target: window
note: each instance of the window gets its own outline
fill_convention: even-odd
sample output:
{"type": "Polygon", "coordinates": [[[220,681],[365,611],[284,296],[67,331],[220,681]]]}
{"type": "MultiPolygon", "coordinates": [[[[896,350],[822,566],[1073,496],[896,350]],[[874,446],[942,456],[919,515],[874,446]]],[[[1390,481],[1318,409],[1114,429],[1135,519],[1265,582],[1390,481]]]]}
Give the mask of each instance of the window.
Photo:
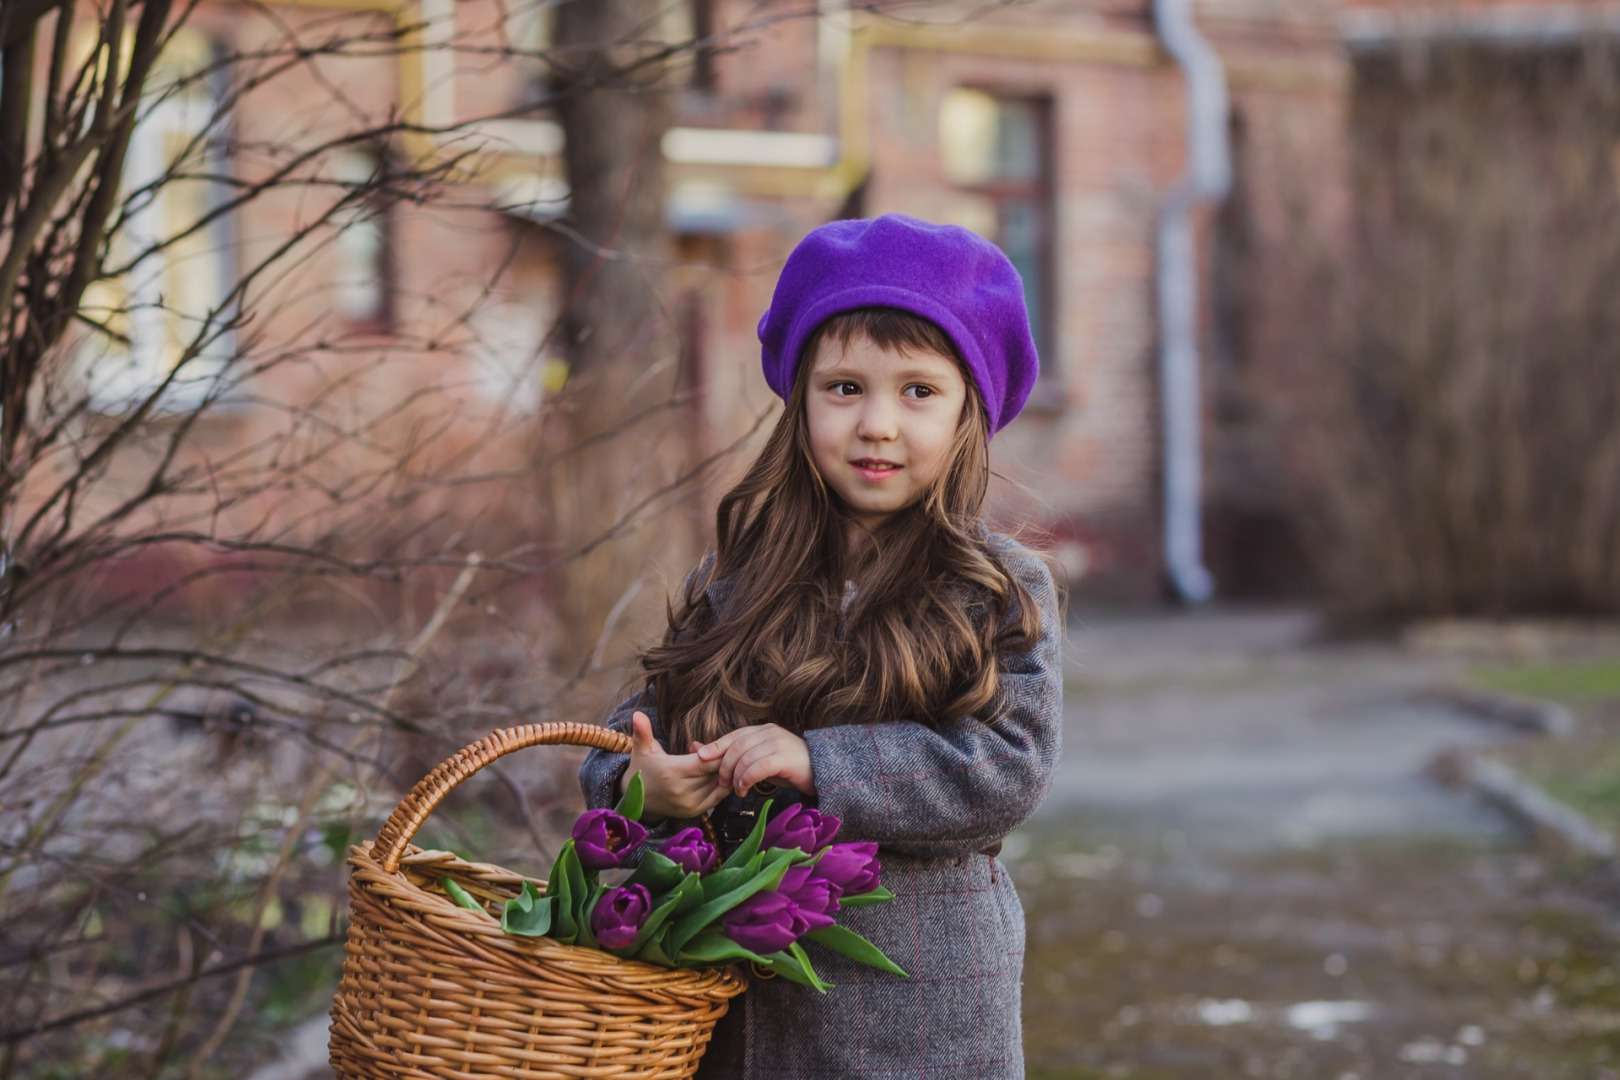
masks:
{"type": "Polygon", "coordinates": [[[552,70],[544,57],[553,47],[556,13],[554,0],[520,0],[507,6],[502,26],[506,45],[513,51],[514,66],[524,80],[519,92],[522,104],[531,104],[548,99],[554,91],[552,70]]]}
{"type": "Polygon", "coordinates": [[[339,230],[336,241],[335,305],[338,313],[355,329],[383,332],[392,327],[393,267],[388,213],[378,196],[385,182],[386,152],[349,148],[334,154],[333,171],[339,184],[353,190],[350,203],[333,218],[339,230]]]}
{"type": "Polygon", "coordinates": [[[1045,99],[999,96],[979,89],[957,88],[945,93],[939,112],[939,139],[944,176],[966,196],[958,204],[958,221],[992,240],[1006,253],[1023,278],[1026,303],[1036,344],[1043,356],[1051,356],[1054,289],[1052,264],[1053,208],[1051,175],[1050,104],[1045,99]]]}
{"type": "MultiPolygon", "coordinates": [[[[226,216],[212,216],[225,192],[211,177],[226,173],[225,135],[216,108],[222,89],[208,70],[217,45],[199,31],[183,28],[176,33],[157,61],[140,117],[132,132],[122,179],[126,218],[110,239],[108,267],[119,271],[116,276],[93,283],[85,292],[80,314],[92,328],[78,352],[93,407],[108,412],[146,397],[174,372],[159,411],[192,409],[208,395],[235,349],[228,298],[234,278],[230,224],[226,216]]],[[[80,46],[86,56],[94,46],[93,33],[80,46]]]]}
{"type": "Polygon", "coordinates": [[[542,348],[556,316],[545,298],[526,297],[515,291],[494,297],[491,302],[475,311],[468,323],[473,336],[468,349],[472,383],[484,399],[516,415],[532,415],[538,411],[545,396],[558,391],[566,377],[566,363],[554,357],[541,360],[542,348]]]}
{"type": "MultiPolygon", "coordinates": [[[[689,85],[692,90],[705,94],[714,94],[717,88],[716,49],[711,45],[700,45],[694,49],[689,85]]],[[[695,41],[705,41],[714,36],[716,31],[715,0],[690,0],[691,12],[690,38],[695,41]]]]}

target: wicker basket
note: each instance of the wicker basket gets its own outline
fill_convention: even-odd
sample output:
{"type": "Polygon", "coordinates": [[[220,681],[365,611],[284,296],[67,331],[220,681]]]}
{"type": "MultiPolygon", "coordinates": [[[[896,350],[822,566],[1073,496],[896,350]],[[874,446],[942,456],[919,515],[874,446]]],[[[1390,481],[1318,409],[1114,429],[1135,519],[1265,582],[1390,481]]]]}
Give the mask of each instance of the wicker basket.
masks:
{"type": "Polygon", "coordinates": [[[330,1062],[339,1080],[502,1077],[553,1080],[607,1077],[670,1080],[692,1076],[717,1022],[746,984],[731,968],[699,970],[670,969],[539,938],[507,936],[496,914],[506,899],[519,893],[524,878],[495,866],[466,862],[446,852],[422,852],[408,845],[416,830],[449,791],[485,765],[512,751],[533,745],[574,744],[627,753],[630,738],[608,729],[576,723],[551,723],[500,730],[458,752],[419,782],[394,811],[373,843],[351,849],[350,921],[340,984],[331,1010],[330,1062]],[[459,907],[437,885],[441,876],[451,877],[485,905],[487,913],[459,907]]]}

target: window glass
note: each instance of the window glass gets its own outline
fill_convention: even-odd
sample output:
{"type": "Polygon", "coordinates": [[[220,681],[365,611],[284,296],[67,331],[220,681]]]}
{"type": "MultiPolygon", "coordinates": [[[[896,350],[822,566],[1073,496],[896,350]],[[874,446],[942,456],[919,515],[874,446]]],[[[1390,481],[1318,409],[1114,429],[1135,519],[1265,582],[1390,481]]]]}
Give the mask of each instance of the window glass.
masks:
{"type": "MultiPolygon", "coordinates": [[[[336,306],[339,313],[350,322],[362,324],[384,324],[388,321],[389,309],[386,223],[380,210],[367,205],[363,198],[343,210],[334,221],[340,229],[337,239],[336,306]]],[[[338,181],[347,187],[360,188],[375,182],[381,160],[376,153],[350,148],[335,154],[333,169],[338,181]]]]}
{"type": "Polygon", "coordinates": [[[1041,142],[1042,130],[1040,110],[1034,102],[1014,100],[997,101],[995,156],[995,174],[998,178],[1036,181],[1040,179],[1043,167],[1041,142]]]}
{"type": "Polygon", "coordinates": [[[1038,348],[1048,352],[1052,297],[1053,215],[1049,163],[1052,158],[1048,122],[1049,104],[1041,99],[997,95],[982,89],[958,86],[941,98],[938,120],[942,172],[958,190],[948,205],[949,219],[993,240],[1008,256],[1022,278],[1031,324],[1038,348]]]}
{"type": "Polygon", "coordinates": [[[540,57],[552,47],[555,13],[553,0],[520,0],[505,7],[506,17],[502,26],[506,44],[515,52],[514,65],[523,79],[521,93],[525,102],[538,101],[548,96],[551,90],[551,71],[540,57]]]}
{"type": "Polygon", "coordinates": [[[994,97],[982,91],[968,88],[956,88],[947,92],[942,99],[939,114],[939,139],[944,173],[951,183],[963,186],[974,186],[992,179],[996,172],[998,141],[998,103],[994,97]]]}
{"type": "MultiPolygon", "coordinates": [[[[195,29],[182,27],[174,34],[156,63],[126,155],[122,189],[128,211],[121,227],[109,237],[109,268],[122,271],[87,287],[79,313],[90,328],[78,351],[93,406],[109,411],[145,397],[174,375],[160,408],[183,409],[202,401],[234,350],[227,299],[235,273],[228,216],[214,214],[224,192],[210,177],[223,175],[228,167],[223,148],[226,134],[216,114],[219,92],[209,66],[217,51],[215,41],[195,29]]],[[[87,57],[94,46],[93,27],[80,47],[87,57]]]]}

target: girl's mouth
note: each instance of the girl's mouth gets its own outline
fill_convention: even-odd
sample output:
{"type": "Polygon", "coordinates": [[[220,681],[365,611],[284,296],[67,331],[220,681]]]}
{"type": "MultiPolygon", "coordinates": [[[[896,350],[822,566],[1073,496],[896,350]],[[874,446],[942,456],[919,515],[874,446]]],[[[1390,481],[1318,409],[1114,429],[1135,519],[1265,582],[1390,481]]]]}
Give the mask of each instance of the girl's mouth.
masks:
{"type": "Polygon", "coordinates": [[[902,467],[896,464],[876,459],[861,459],[852,463],[858,474],[864,479],[870,481],[879,481],[884,480],[898,473],[902,467]]]}

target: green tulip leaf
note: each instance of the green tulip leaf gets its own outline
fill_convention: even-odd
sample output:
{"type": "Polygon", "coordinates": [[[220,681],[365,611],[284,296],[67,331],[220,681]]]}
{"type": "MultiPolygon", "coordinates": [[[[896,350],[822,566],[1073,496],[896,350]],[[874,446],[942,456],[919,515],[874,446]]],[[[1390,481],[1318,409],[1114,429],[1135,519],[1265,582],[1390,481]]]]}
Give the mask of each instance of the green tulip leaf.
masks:
{"type": "Polygon", "coordinates": [[[664,950],[661,937],[656,937],[643,944],[635,954],[634,958],[640,960],[668,967],[676,966],[664,950]]]}
{"type": "Polygon", "coordinates": [[[840,908],[854,908],[888,901],[894,899],[894,894],[885,887],[881,886],[867,893],[851,896],[840,897],[840,908]]]}
{"type": "Polygon", "coordinates": [[[532,882],[525,881],[519,896],[508,900],[503,908],[502,928],[505,933],[532,937],[545,936],[551,929],[556,904],[555,898],[542,895],[532,882]]]}
{"type": "Polygon", "coordinates": [[[825,983],[815,971],[808,955],[799,941],[788,945],[787,951],[795,962],[801,967],[804,974],[811,980],[811,984],[822,992],[832,988],[832,984],[825,983]]]}
{"type": "Polygon", "coordinates": [[[578,929],[578,937],[582,940],[589,935],[586,921],[595,900],[593,889],[597,881],[597,873],[593,871],[587,872],[580,860],[576,845],[571,842],[566,845],[565,855],[558,858],[567,882],[570,913],[578,929]]]}
{"type": "Polygon", "coordinates": [[[745,866],[760,849],[769,814],[772,804],[772,800],[767,800],[760,810],[754,826],[749,835],[738,848],[722,865],[722,870],[745,866]]]}
{"type": "Polygon", "coordinates": [[[682,916],[692,911],[706,899],[703,886],[705,878],[699,877],[695,886],[689,887],[683,881],[683,887],[676,889],[681,897],[674,912],[674,916],[682,916]]]}
{"type": "Polygon", "coordinates": [[[666,922],[679,908],[682,902],[692,896],[701,897],[701,880],[698,874],[688,874],[679,886],[653,908],[638,933],[632,949],[639,950],[660,931],[666,922]]]}
{"type": "Polygon", "coordinates": [[[580,860],[576,844],[571,840],[564,845],[564,851],[560,853],[558,862],[566,877],[569,889],[576,901],[585,896],[591,884],[596,883],[597,871],[587,871],[580,860]]]}
{"type": "Polygon", "coordinates": [[[770,961],[766,957],[749,950],[717,931],[712,931],[698,934],[681,950],[680,957],[682,964],[722,965],[742,960],[751,960],[768,966],[770,961]]]}
{"type": "Polygon", "coordinates": [[[593,883],[585,889],[585,902],[579,906],[576,915],[578,930],[575,944],[583,948],[596,949],[600,948],[591,926],[590,917],[601,897],[606,892],[606,887],[598,883],[593,883]]]}
{"type": "Polygon", "coordinates": [[[633,821],[638,821],[644,809],[645,790],[639,769],[629,780],[624,793],[614,808],[615,812],[633,821]]]}
{"type": "Polygon", "coordinates": [[[578,909],[586,898],[583,870],[579,863],[574,841],[571,839],[565,842],[553,866],[548,883],[548,894],[554,899],[553,928],[550,936],[562,944],[574,944],[578,936],[579,928],[578,909]]]}
{"type": "Polygon", "coordinates": [[[692,937],[716,919],[759,891],[776,888],[791,863],[791,852],[781,851],[766,857],[759,872],[733,889],[706,901],[688,914],[681,917],[672,927],[667,950],[678,955],[692,937]]]}
{"type": "Polygon", "coordinates": [[[894,963],[880,950],[864,938],[844,927],[835,925],[807,933],[807,938],[835,952],[869,966],[908,978],[908,974],[894,963]]]}
{"type": "Polygon", "coordinates": [[[688,874],[683,868],[659,852],[648,850],[643,853],[640,864],[626,883],[644,885],[652,897],[659,898],[681,884],[688,874]]]}
{"type": "Polygon", "coordinates": [[[831,987],[821,980],[812,967],[808,957],[797,943],[793,943],[787,950],[775,952],[765,956],[762,965],[777,975],[824,993],[831,987]]]}
{"type": "Polygon", "coordinates": [[[487,910],[458,883],[448,876],[441,876],[439,883],[449,897],[458,905],[469,910],[487,914],[487,910]]]}
{"type": "Polygon", "coordinates": [[[774,849],[769,849],[764,853],[761,872],[768,874],[777,873],[776,881],[780,881],[780,876],[789,868],[800,861],[801,854],[800,849],[774,849]]]}
{"type": "Polygon", "coordinates": [[[712,873],[703,879],[703,892],[706,899],[712,899],[729,892],[759,873],[764,861],[763,855],[756,855],[744,864],[712,873]]]}

